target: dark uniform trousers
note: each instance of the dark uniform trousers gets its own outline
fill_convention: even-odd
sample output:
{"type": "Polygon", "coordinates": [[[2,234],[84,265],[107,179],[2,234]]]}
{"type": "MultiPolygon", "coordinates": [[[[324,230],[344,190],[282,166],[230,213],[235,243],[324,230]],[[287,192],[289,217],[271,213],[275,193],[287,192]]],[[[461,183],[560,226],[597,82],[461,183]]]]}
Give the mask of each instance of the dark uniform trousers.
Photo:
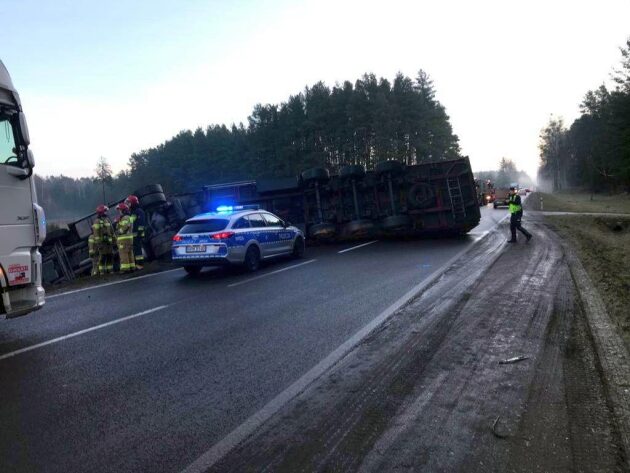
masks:
{"type": "Polygon", "coordinates": [[[516,240],[516,231],[519,230],[524,235],[529,238],[532,235],[528,231],[521,226],[521,221],[523,213],[521,210],[510,215],[510,226],[511,236],[512,240],[516,240]]]}

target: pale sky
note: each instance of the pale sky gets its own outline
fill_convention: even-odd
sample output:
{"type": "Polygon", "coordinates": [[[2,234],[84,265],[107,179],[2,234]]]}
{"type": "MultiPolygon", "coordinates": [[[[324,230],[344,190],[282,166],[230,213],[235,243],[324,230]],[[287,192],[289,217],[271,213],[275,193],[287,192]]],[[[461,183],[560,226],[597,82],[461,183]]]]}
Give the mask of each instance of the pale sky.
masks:
{"type": "Polygon", "coordinates": [[[496,168],[501,157],[508,157],[534,177],[538,162],[538,133],[553,113],[570,124],[585,93],[605,82],[620,59],[619,48],[630,34],[630,0],[569,1],[390,1],[342,0],[263,1],[139,0],[134,1],[0,0],[0,17],[4,19],[0,56],[11,73],[29,121],[37,172],[41,175],[91,176],[99,155],[107,158],[116,172],[125,168],[131,153],[160,144],[181,130],[217,123],[245,122],[255,103],[278,103],[321,79],[329,85],[358,78],[367,71],[392,80],[398,71],[414,78],[420,67],[430,74],[465,154],[470,156],[474,171],[496,168]]]}

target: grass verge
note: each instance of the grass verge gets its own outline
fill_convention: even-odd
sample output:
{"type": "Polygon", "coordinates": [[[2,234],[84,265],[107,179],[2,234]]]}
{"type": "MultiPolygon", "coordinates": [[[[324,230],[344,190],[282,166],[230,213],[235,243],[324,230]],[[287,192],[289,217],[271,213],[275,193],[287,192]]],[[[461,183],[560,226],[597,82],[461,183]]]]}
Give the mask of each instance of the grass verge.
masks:
{"type": "Polygon", "coordinates": [[[548,216],[544,219],[550,223],[561,236],[571,243],[576,250],[582,263],[603,299],[609,314],[618,327],[628,349],[630,352],[630,218],[610,216],[548,216]]]}
{"type": "Polygon", "coordinates": [[[600,194],[576,193],[557,193],[551,194],[547,193],[533,192],[524,204],[526,210],[541,210],[540,205],[540,198],[543,198],[543,211],[550,211],[581,212],[594,213],[626,213],[630,214],[630,194],[624,194],[610,195],[600,194]]]}

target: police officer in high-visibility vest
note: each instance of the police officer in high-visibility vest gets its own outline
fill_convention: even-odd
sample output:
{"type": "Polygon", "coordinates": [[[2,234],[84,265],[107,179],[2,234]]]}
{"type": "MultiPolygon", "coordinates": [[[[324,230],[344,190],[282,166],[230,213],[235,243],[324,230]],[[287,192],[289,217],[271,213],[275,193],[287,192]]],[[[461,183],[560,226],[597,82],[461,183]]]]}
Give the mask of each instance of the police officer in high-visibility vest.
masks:
{"type": "Polygon", "coordinates": [[[140,206],[138,197],[134,195],[129,195],[125,201],[125,202],[130,209],[130,215],[133,225],[133,249],[136,269],[140,270],[143,269],[144,257],[142,243],[145,235],[146,217],[144,210],[140,206]]]}
{"type": "Polygon", "coordinates": [[[117,208],[121,215],[116,228],[116,233],[120,263],[120,272],[123,273],[132,272],[136,270],[133,252],[133,223],[130,216],[130,208],[124,203],[119,203],[117,208]]]}
{"type": "Polygon", "coordinates": [[[525,235],[527,242],[531,241],[532,234],[522,227],[521,222],[523,213],[521,199],[516,190],[515,187],[510,187],[510,193],[508,201],[510,216],[510,224],[511,238],[508,243],[517,243],[516,234],[516,230],[518,230],[525,235]]]}
{"type": "MultiPolygon", "coordinates": [[[[113,272],[113,256],[114,234],[112,225],[107,215],[108,207],[104,205],[99,205],[96,210],[97,217],[92,226],[92,233],[95,253],[98,257],[97,270],[99,274],[105,274],[113,272]]],[[[94,275],[94,267],[93,272],[94,275]]]]}

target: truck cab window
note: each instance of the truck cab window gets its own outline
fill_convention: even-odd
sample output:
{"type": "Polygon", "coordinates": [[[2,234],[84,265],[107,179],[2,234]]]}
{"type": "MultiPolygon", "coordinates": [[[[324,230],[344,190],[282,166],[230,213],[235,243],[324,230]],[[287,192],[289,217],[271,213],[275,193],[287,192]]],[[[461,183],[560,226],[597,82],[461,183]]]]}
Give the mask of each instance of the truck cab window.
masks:
{"type": "Polygon", "coordinates": [[[13,127],[11,123],[10,118],[4,115],[0,115],[0,165],[4,164],[18,166],[20,165],[20,160],[17,153],[13,127]]]}

